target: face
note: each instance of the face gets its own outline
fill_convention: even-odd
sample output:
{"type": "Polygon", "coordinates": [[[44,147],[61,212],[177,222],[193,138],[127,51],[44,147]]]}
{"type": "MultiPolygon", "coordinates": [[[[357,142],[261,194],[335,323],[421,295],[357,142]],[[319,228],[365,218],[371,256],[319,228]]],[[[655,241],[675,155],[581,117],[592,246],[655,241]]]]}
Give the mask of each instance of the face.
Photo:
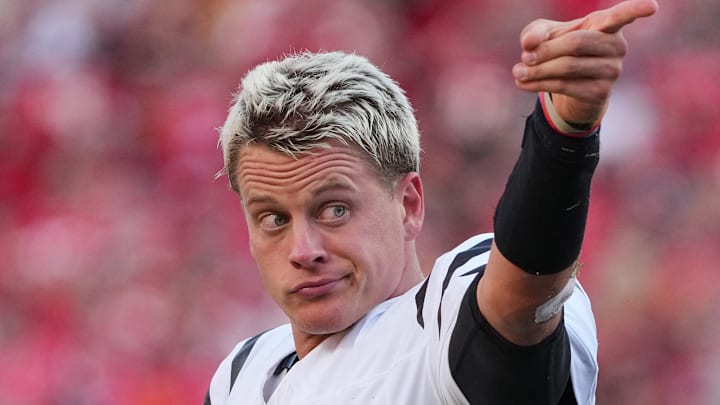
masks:
{"type": "Polygon", "coordinates": [[[271,296],[289,317],[295,334],[324,335],[341,331],[352,325],[378,303],[405,292],[422,278],[414,248],[414,240],[421,228],[423,216],[423,201],[421,181],[416,173],[407,174],[389,189],[358,150],[335,143],[332,148],[294,159],[259,145],[248,145],[241,151],[236,174],[248,224],[251,248],[265,285],[271,296]]]}

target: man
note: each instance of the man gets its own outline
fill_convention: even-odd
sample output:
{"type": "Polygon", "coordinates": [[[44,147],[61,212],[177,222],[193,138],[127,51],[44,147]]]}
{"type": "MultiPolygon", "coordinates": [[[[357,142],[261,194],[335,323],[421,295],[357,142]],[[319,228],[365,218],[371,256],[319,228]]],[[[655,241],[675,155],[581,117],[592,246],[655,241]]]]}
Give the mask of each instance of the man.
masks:
{"type": "Polygon", "coordinates": [[[245,78],[221,133],[226,172],[233,189],[239,194],[247,219],[251,250],[269,294],[288,316],[289,323],[240,342],[215,372],[205,404],[594,404],[597,375],[595,324],[588,299],[575,277],[586,218],[591,177],[598,160],[598,129],[612,86],[619,75],[626,46],[619,29],[637,18],[652,15],[658,7],[654,0],[630,0],[571,22],[539,20],[528,25],[521,34],[522,60],[512,69],[518,88],[541,94],[535,111],[527,120],[522,151],[495,212],[494,234],[475,235],[438,259],[427,278],[420,267],[414,242],[423,225],[424,201],[419,166],[419,135],[412,109],[397,84],[362,57],[341,53],[299,54],[255,67],[245,78]]]}

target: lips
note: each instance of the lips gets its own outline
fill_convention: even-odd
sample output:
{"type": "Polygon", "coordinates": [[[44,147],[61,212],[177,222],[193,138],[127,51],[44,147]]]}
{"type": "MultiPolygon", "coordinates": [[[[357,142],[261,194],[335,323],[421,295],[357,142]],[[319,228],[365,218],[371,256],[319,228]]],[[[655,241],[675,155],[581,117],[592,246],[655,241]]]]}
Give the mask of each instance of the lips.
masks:
{"type": "Polygon", "coordinates": [[[322,296],[331,293],[340,283],[346,277],[340,277],[342,278],[323,279],[307,281],[299,284],[291,290],[291,293],[307,298],[313,298],[322,296]]]}

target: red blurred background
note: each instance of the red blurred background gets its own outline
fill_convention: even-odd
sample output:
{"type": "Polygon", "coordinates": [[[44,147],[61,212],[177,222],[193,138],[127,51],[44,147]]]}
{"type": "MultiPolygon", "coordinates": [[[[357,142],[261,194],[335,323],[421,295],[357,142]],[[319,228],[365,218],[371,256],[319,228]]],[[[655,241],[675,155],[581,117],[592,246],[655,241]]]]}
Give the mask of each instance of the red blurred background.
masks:
{"type": "MultiPolygon", "coordinates": [[[[403,85],[415,106],[423,135],[423,173],[428,202],[427,225],[421,241],[422,262],[429,267],[435,256],[474,232],[490,230],[492,211],[518,150],[523,118],[532,108],[535,96],[515,89],[509,71],[519,56],[518,33],[533,18],[570,19],[610,3],[600,0],[487,1],[483,0],[287,0],[65,1],[0,1],[0,404],[106,404],[111,405],[200,404],[214,368],[238,340],[284,321],[263,291],[249,254],[240,204],[223,179],[213,179],[222,164],[216,136],[239,80],[251,66],[293,51],[342,49],[366,55],[403,85]]],[[[581,279],[594,302],[600,336],[598,404],[719,404],[720,396],[720,193],[720,3],[715,0],[662,1],[659,14],[625,29],[631,48],[603,128],[603,158],[595,180],[581,279]]]]}

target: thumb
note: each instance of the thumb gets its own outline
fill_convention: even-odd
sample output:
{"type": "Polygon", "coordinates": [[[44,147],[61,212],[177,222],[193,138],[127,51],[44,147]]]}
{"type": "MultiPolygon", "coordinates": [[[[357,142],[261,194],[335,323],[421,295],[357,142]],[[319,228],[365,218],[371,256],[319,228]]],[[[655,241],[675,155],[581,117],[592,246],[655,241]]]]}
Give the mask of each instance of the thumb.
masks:
{"type": "Polygon", "coordinates": [[[578,28],[585,19],[578,19],[566,22],[557,21],[546,19],[537,19],[528,24],[522,31],[520,37],[520,41],[522,49],[528,51],[533,50],[542,43],[555,37],[578,28]]]}

